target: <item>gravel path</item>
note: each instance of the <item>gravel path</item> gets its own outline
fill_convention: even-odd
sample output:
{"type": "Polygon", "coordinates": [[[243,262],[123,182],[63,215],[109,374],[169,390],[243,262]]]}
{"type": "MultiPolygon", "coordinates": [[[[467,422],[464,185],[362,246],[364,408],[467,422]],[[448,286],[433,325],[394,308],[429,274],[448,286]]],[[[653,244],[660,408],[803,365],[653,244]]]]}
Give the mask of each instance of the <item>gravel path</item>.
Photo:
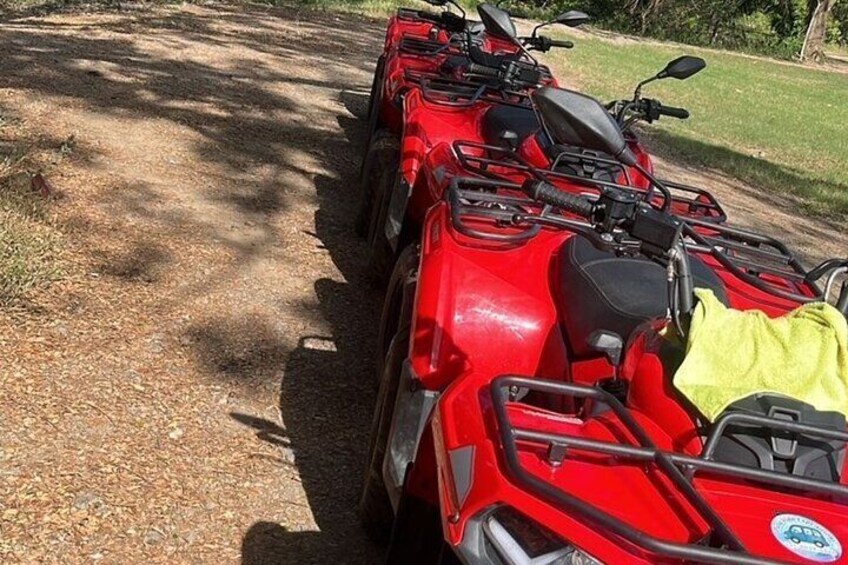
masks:
{"type": "Polygon", "coordinates": [[[2,319],[0,366],[0,562],[43,562],[373,563],[379,553],[362,535],[355,510],[373,399],[372,348],[380,299],[360,274],[366,251],[351,229],[366,97],[383,30],[369,21],[284,10],[186,8],[113,15],[69,15],[13,22],[0,27],[0,105],[30,127],[60,140],[74,135],[73,153],[51,180],[63,196],[55,206],[66,225],[66,279],[35,300],[33,307],[2,319]]]}
{"type": "MultiPolygon", "coordinates": [[[[0,562],[113,563],[374,563],[380,551],[367,542],[356,520],[355,509],[373,397],[372,351],[380,298],[364,280],[365,247],[351,232],[366,96],[384,28],[367,20],[280,9],[189,7],[19,20],[0,26],[0,107],[47,140],[74,140],[73,151],[50,178],[62,195],[55,206],[65,230],[64,279],[33,299],[27,309],[2,314],[0,330],[0,562]]],[[[743,217],[749,223],[767,223],[776,216],[811,249],[821,243],[845,251],[845,237],[825,225],[788,216],[779,203],[743,217]]],[[[752,194],[718,178],[722,192],[744,211],[752,194]]],[[[689,181],[703,173],[677,168],[689,181]]]]}

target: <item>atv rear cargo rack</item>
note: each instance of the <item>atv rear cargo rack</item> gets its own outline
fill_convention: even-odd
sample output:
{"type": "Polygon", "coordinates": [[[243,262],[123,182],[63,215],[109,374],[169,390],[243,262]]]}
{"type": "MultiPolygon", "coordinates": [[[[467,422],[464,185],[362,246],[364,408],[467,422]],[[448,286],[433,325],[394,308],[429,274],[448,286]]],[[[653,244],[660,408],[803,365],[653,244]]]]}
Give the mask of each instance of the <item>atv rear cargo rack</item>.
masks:
{"type": "Polygon", "coordinates": [[[542,228],[540,223],[517,228],[509,232],[476,229],[472,226],[475,219],[486,219],[504,225],[512,220],[516,213],[544,213],[545,209],[520,192],[520,185],[503,181],[465,177],[454,177],[446,194],[449,205],[452,225],[460,233],[468,237],[500,243],[516,244],[529,240],[538,234],[542,228]],[[515,195],[497,193],[498,190],[512,191],[515,195]]]}
{"type": "Polygon", "coordinates": [[[655,444],[626,407],[607,391],[594,387],[505,374],[495,379],[489,387],[507,469],[512,479],[526,490],[608,531],[635,546],[652,554],[693,562],[761,565],[781,562],[750,554],[698,491],[692,481],[698,472],[705,472],[713,476],[724,476],[795,491],[838,498],[843,505],[848,497],[848,487],[835,483],[714,460],[712,446],[716,445],[730,424],[756,425],[765,430],[774,430],[848,443],[848,431],[799,423],[776,418],[730,412],[719,418],[712,428],[700,457],[662,450],[655,444]],[[710,545],[672,542],[660,539],[634,527],[599,508],[527,471],[520,463],[518,442],[546,446],[552,460],[567,457],[569,449],[590,453],[612,456],[619,460],[654,465],[674,486],[711,529],[710,545]],[[529,391],[581,399],[589,399],[607,405],[636,441],[638,445],[588,439],[562,433],[555,433],[514,426],[508,416],[507,407],[518,390],[529,391]]]}
{"type": "Polygon", "coordinates": [[[461,16],[454,16],[447,20],[445,13],[439,14],[423,10],[405,7],[399,7],[396,13],[399,20],[410,22],[424,22],[443,27],[454,33],[461,32],[465,26],[465,19],[461,16]]]}
{"type": "Polygon", "coordinates": [[[747,283],[761,290],[786,299],[803,302],[822,300],[825,295],[815,282],[819,277],[814,275],[818,267],[808,271],[783,243],[771,237],[732,226],[707,223],[696,219],[685,218],[684,235],[688,238],[687,249],[708,254],[722,266],[747,283]]]}
{"type": "Polygon", "coordinates": [[[443,53],[452,47],[452,43],[444,43],[425,37],[415,36],[407,34],[401,38],[399,45],[399,50],[404,53],[412,55],[429,56],[434,56],[443,53]]]}
{"type": "Polygon", "coordinates": [[[407,81],[418,84],[421,89],[422,95],[427,102],[462,108],[472,106],[480,102],[530,108],[531,104],[530,98],[526,93],[498,87],[485,80],[463,80],[445,77],[434,73],[428,73],[412,69],[406,69],[405,74],[407,81]]]}
{"type": "MultiPolygon", "coordinates": [[[[544,226],[586,233],[591,227],[588,223],[563,216],[549,206],[544,206],[525,195],[520,185],[505,178],[508,171],[530,174],[542,181],[565,180],[585,187],[586,197],[593,198],[604,186],[642,194],[644,190],[605,181],[587,179],[578,176],[537,169],[516,163],[510,163],[473,156],[462,156],[461,147],[468,146],[505,151],[501,148],[466,142],[455,142],[454,147],[467,170],[478,172],[482,177],[454,177],[445,195],[450,207],[452,225],[460,233],[469,237],[501,244],[518,244],[535,236],[544,226]],[[488,220],[487,229],[479,229],[474,225],[482,220],[488,220]],[[525,222],[519,227],[513,221],[519,214],[525,222]],[[486,163],[505,170],[495,173],[486,163]],[[482,165],[473,165],[478,160],[482,165]]],[[[824,293],[815,281],[843,266],[848,267],[847,260],[830,260],[808,271],[783,243],[771,237],[719,223],[713,218],[694,217],[676,212],[679,206],[687,208],[692,205],[692,197],[676,196],[673,190],[672,209],[683,221],[687,249],[711,257],[732,275],[763,292],[799,303],[818,301],[825,299],[824,293]]],[[[724,214],[717,202],[712,203],[696,200],[697,205],[724,214]]],[[[698,199],[710,193],[689,187],[698,192],[698,199]]]]}
{"type": "MultiPolygon", "coordinates": [[[[598,194],[603,187],[612,187],[632,191],[644,191],[630,186],[631,180],[627,168],[611,158],[577,151],[560,151],[548,169],[536,167],[527,162],[522,156],[512,149],[470,141],[456,141],[453,145],[454,151],[463,167],[467,170],[488,178],[505,179],[506,175],[524,173],[554,185],[559,181],[579,184],[586,187],[587,192],[598,194]],[[611,168],[621,172],[629,185],[625,185],[556,170],[565,159],[611,168]]],[[[713,195],[705,189],[664,179],[659,180],[672,192],[672,206],[675,213],[686,218],[693,217],[709,223],[721,223],[727,220],[726,213],[713,195]]]]}

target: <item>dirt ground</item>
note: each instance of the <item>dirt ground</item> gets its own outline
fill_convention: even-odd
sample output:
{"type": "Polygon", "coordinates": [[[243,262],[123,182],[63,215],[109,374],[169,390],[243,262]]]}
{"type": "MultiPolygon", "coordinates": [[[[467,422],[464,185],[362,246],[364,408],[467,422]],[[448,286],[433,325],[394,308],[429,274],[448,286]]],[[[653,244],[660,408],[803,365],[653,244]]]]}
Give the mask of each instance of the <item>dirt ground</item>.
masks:
{"type": "MultiPolygon", "coordinates": [[[[280,9],[190,7],[18,20],[0,25],[0,113],[14,116],[46,139],[75,139],[72,153],[50,177],[61,196],[54,205],[64,228],[64,278],[0,321],[0,561],[63,563],[374,563],[381,552],[366,540],[356,520],[355,509],[373,399],[372,354],[380,297],[364,278],[365,248],[352,229],[367,90],[382,37],[382,25],[362,19],[280,9]]],[[[670,154],[662,162],[688,180],[710,180],[737,220],[774,230],[813,257],[845,251],[846,237],[828,225],[794,216],[790,201],[763,202],[752,189],[675,165],[670,154]]]]}

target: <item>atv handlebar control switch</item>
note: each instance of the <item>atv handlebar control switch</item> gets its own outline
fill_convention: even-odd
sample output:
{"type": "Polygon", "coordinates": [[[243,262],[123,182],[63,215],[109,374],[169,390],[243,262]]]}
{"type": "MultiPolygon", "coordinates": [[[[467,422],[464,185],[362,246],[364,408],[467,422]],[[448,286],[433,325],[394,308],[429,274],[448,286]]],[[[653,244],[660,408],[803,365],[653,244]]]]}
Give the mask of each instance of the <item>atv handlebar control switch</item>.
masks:
{"type": "Polygon", "coordinates": [[[634,217],[632,227],[628,230],[631,235],[642,242],[643,252],[657,254],[663,257],[676,246],[680,238],[684,223],[678,218],[667,213],[658,211],[644,204],[638,208],[634,217]]]}
{"type": "Polygon", "coordinates": [[[610,232],[624,221],[631,219],[634,215],[641,199],[634,194],[620,190],[605,190],[600,196],[597,205],[597,220],[604,231],[610,232]]]}

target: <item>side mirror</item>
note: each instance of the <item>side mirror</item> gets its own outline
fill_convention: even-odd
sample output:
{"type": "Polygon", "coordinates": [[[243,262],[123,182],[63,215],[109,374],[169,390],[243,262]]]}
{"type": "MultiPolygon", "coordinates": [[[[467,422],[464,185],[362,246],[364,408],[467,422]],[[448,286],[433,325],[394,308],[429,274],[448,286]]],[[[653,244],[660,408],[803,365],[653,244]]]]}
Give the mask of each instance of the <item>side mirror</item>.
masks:
{"type": "Polygon", "coordinates": [[[591,20],[590,16],[582,12],[573,10],[561,14],[552,20],[552,23],[557,23],[571,27],[577,27],[586,23],[591,20]]]}
{"type": "Polygon", "coordinates": [[[443,7],[447,5],[448,1],[446,0],[425,0],[426,3],[435,7],[443,7]]]}
{"type": "Polygon", "coordinates": [[[517,31],[511,18],[507,12],[491,4],[483,4],[478,5],[478,13],[487,33],[496,37],[513,40],[517,39],[517,31]]]}
{"type": "Polygon", "coordinates": [[[621,364],[621,359],[624,347],[623,339],[619,334],[606,330],[595,330],[589,337],[586,344],[593,350],[603,354],[613,367],[617,367],[621,364]]]}
{"type": "Polygon", "coordinates": [[[629,148],[618,124],[603,105],[598,100],[578,92],[546,86],[538,89],[531,94],[532,101],[537,110],[544,128],[554,143],[576,146],[587,149],[607,153],[626,165],[633,166],[637,161],[635,156],[629,148]]]}
{"type": "Polygon", "coordinates": [[[706,68],[706,63],[702,58],[684,55],[668,63],[665,68],[654,76],[639,83],[636,88],[634,98],[639,99],[641,95],[641,91],[642,87],[654,81],[669,78],[674,78],[680,80],[688,78],[706,68]]]}
{"type": "Polygon", "coordinates": [[[670,62],[661,72],[656,75],[658,79],[673,78],[680,80],[686,79],[703,70],[706,66],[706,62],[702,58],[691,56],[682,56],[670,62]]]}
{"type": "Polygon", "coordinates": [[[573,10],[561,14],[554,18],[538,25],[533,28],[531,36],[536,37],[538,30],[543,27],[556,23],[562,24],[571,27],[577,27],[587,22],[591,19],[586,13],[573,10]]]}

